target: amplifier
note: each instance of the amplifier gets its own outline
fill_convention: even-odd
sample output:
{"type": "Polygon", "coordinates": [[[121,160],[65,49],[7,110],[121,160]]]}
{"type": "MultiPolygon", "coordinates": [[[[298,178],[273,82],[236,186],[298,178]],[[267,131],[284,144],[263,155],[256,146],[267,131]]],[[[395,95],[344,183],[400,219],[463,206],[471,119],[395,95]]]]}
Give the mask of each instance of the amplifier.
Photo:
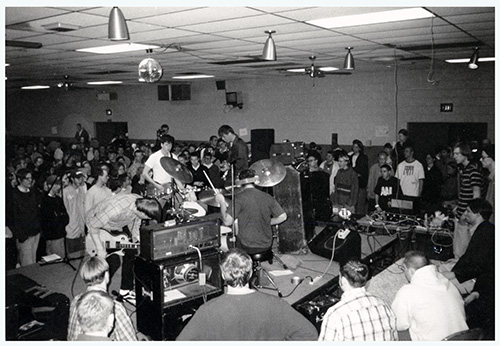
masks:
{"type": "Polygon", "coordinates": [[[195,246],[201,250],[211,248],[220,248],[220,223],[218,218],[201,218],[189,222],[183,223],[170,227],[166,227],[162,224],[146,226],[140,229],[140,246],[141,256],[149,260],[155,261],[186,254],[194,250],[189,246],[195,246]]]}
{"type": "Polygon", "coordinates": [[[295,163],[297,159],[303,157],[305,153],[304,142],[288,142],[286,143],[280,143],[271,145],[270,153],[271,159],[274,158],[285,165],[291,165],[295,163]]]}

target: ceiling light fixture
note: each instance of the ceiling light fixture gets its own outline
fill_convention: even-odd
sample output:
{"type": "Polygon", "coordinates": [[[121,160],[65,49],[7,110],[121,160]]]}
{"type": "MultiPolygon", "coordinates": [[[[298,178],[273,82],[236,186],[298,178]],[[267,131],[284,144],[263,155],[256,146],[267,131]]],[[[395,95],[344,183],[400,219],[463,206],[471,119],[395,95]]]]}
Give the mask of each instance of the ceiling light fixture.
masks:
{"type": "Polygon", "coordinates": [[[477,47],[476,47],[473,54],[470,59],[468,64],[468,68],[471,69],[475,70],[476,69],[479,67],[478,63],[478,59],[479,57],[478,52],[479,48],[477,47]]]}
{"type": "Polygon", "coordinates": [[[265,31],[265,33],[269,34],[269,35],[265,43],[265,44],[261,58],[263,60],[271,61],[275,61],[277,59],[275,43],[271,35],[277,31],[271,30],[267,30],[269,31],[265,31]]]}
{"type": "Polygon", "coordinates": [[[123,14],[121,10],[117,7],[113,7],[111,11],[109,16],[108,31],[108,36],[109,40],[115,41],[130,40],[128,28],[123,14]]]}
{"type": "Polygon", "coordinates": [[[216,77],[214,75],[200,74],[188,74],[184,75],[181,75],[173,76],[172,79],[182,79],[186,80],[193,79],[199,79],[212,78],[216,77]]]}
{"type": "Polygon", "coordinates": [[[354,70],[355,68],[353,56],[351,52],[351,50],[354,48],[352,47],[346,47],[345,49],[349,50],[348,51],[345,58],[344,63],[344,69],[349,70],[354,70]]]}
{"type": "Polygon", "coordinates": [[[35,85],[31,86],[24,86],[20,88],[26,90],[31,90],[46,89],[50,88],[50,86],[42,85],[35,85]]]}
{"type": "Polygon", "coordinates": [[[53,23],[49,24],[41,25],[47,30],[59,32],[68,32],[77,30],[81,27],[77,25],[76,25],[60,23],[53,23]]]}
{"type": "Polygon", "coordinates": [[[151,49],[160,48],[160,46],[154,45],[147,45],[132,43],[125,43],[121,44],[116,44],[105,46],[78,49],[75,51],[82,52],[100,54],[108,54],[128,52],[135,51],[151,49]]]}
{"type": "MultiPolygon", "coordinates": [[[[461,58],[457,59],[451,59],[445,60],[445,62],[450,63],[468,63],[470,62],[470,58],[461,58]]],[[[480,63],[485,62],[493,62],[495,61],[495,57],[479,57],[477,61],[480,63]]]]}
{"type": "Polygon", "coordinates": [[[124,82],[120,81],[95,81],[93,82],[87,82],[88,85],[106,85],[121,84],[124,82]]]}
{"type": "Polygon", "coordinates": [[[420,7],[418,8],[413,8],[369,13],[354,15],[335,17],[325,18],[308,21],[306,23],[329,29],[334,28],[349,27],[363,25],[401,21],[434,17],[432,13],[420,7]]]}

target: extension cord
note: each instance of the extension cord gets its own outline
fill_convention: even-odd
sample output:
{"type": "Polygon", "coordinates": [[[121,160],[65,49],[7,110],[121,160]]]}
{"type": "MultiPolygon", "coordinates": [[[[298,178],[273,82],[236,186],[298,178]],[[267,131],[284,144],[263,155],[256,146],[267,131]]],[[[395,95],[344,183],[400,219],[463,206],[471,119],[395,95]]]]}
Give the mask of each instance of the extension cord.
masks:
{"type": "Polygon", "coordinates": [[[310,285],[313,285],[322,279],[322,276],[318,276],[316,277],[309,282],[310,285]]]}

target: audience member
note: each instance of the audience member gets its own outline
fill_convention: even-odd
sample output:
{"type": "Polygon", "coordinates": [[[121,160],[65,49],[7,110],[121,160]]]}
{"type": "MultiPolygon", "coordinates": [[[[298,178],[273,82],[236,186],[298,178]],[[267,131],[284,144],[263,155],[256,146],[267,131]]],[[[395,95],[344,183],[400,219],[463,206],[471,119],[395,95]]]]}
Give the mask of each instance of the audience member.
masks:
{"type": "Polygon", "coordinates": [[[425,179],[425,183],[422,191],[421,206],[422,210],[429,214],[434,214],[435,211],[441,208],[441,190],[443,183],[442,173],[436,165],[436,158],[431,154],[429,152],[426,156],[425,179]]]}
{"type": "Polygon", "coordinates": [[[84,129],[80,123],[79,122],[76,126],[77,130],[74,137],[77,143],[81,143],[83,138],[83,141],[86,146],[87,145],[89,144],[90,137],[88,133],[85,128],[84,129]]]}
{"type": "Polygon", "coordinates": [[[69,176],[69,183],[63,190],[63,198],[64,204],[69,216],[69,222],[66,228],[66,242],[68,257],[73,258],[71,257],[77,258],[85,255],[85,197],[87,192],[87,188],[84,182],[86,178],[82,171],[72,171],[69,176]]]}
{"type": "Polygon", "coordinates": [[[221,264],[222,277],[227,284],[227,292],[221,296],[211,300],[201,306],[176,339],[182,341],[283,341],[287,340],[296,341],[316,340],[317,332],[313,325],[303,316],[286,302],[278,297],[256,291],[248,286],[252,273],[252,261],[249,255],[241,249],[236,248],[227,251],[221,264]]]}
{"type": "Polygon", "coordinates": [[[380,167],[381,175],[378,180],[374,190],[375,198],[375,210],[379,212],[382,211],[388,211],[391,206],[390,205],[391,199],[398,195],[399,185],[399,180],[392,175],[392,170],[391,165],[385,164],[380,167]]]}
{"type": "Polygon", "coordinates": [[[483,148],[481,162],[483,167],[487,170],[489,174],[488,173],[487,179],[488,185],[486,193],[485,198],[492,206],[493,214],[492,212],[491,221],[494,222],[494,216],[495,204],[494,200],[495,190],[495,172],[494,149],[494,145],[490,145],[483,148]]]}
{"type": "Polygon", "coordinates": [[[208,180],[204,174],[208,174],[208,168],[200,163],[200,152],[196,151],[191,154],[190,161],[187,165],[188,169],[189,169],[193,176],[192,185],[199,188],[203,188],[209,185],[208,180]]]}
{"type": "Polygon", "coordinates": [[[227,161],[232,165],[234,165],[234,173],[236,177],[243,170],[248,168],[248,149],[246,144],[241,138],[236,135],[234,131],[229,125],[224,125],[219,128],[218,135],[227,143],[229,147],[228,156],[227,161]]]}
{"type": "Polygon", "coordinates": [[[464,302],[457,288],[448,279],[438,272],[436,266],[430,263],[424,253],[417,251],[410,251],[405,254],[405,258],[403,263],[405,276],[409,283],[399,290],[392,304],[392,308],[396,316],[398,330],[409,330],[412,341],[439,341],[454,333],[468,329],[464,307],[464,302]]]}
{"type": "MultiPolygon", "coordinates": [[[[80,275],[87,286],[86,292],[107,292],[107,287],[110,281],[109,265],[103,258],[96,256],[92,256],[81,266],[80,275]]],[[[137,341],[135,330],[123,304],[115,301],[114,304],[114,313],[115,317],[114,326],[110,336],[114,341],[137,341]]],[[[77,340],[77,338],[82,332],[83,326],[77,317],[77,306],[79,299],[86,294],[83,293],[76,296],[71,303],[69,319],[67,340],[72,341],[77,340]]]]}
{"type": "Polygon", "coordinates": [[[208,151],[204,153],[202,161],[203,165],[207,168],[208,172],[208,175],[211,181],[215,188],[224,188],[223,182],[221,178],[221,173],[219,167],[213,163],[213,154],[208,151]]]}
{"type": "Polygon", "coordinates": [[[33,180],[31,171],[25,168],[21,168],[16,173],[16,177],[18,184],[9,193],[10,200],[6,201],[6,226],[16,240],[16,245],[18,253],[18,261],[21,266],[27,266],[36,263],[36,257],[38,245],[40,240],[41,224],[40,206],[41,200],[41,196],[37,189],[32,187],[33,180]]]}
{"type": "Polygon", "coordinates": [[[379,204],[375,200],[375,188],[377,184],[378,180],[381,175],[381,167],[387,163],[388,154],[384,151],[378,152],[378,162],[374,164],[370,167],[368,178],[367,188],[368,208],[369,213],[375,209],[375,204],[379,204]]]}
{"type": "Polygon", "coordinates": [[[454,162],[454,160],[450,155],[451,151],[450,147],[446,146],[442,146],[437,157],[435,164],[441,172],[444,180],[448,175],[447,166],[449,162],[454,162]]]}
{"type": "Polygon", "coordinates": [[[353,141],[352,147],[353,153],[351,156],[350,155],[352,167],[357,174],[358,178],[358,190],[357,201],[355,205],[355,214],[366,214],[367,210],[366,206],[367,196],[367,186],[369,173],[368,158],[364,152],[364,147],[361,141],[357,139],[353,141]]]}
{"type": "Polygon", "coordinates": [[[76,337],[75,341],[113,341],[108,335],[114,327],[115,314],[114,313],[114,301],[107,293],[99,291],[90,291],[83,294],[76,303],[76,318],[81,327],[81,333],[76,337]]]}
{"type": "MultiPolygon", "coordinates": [[[[329,174],[330,178],[329,182],[329,194],[332,194],[334,191],[334,179],[339,169],[338,160],[335,160],[335,155],[334,151],[331,150],[327,152],[325,161],[322,162],[319,167],[324,171],[329,174]]],[[[337,157],[338,159],[338,154],[337,157]]]]}
{"type": "Polygon", "coordinates": [[[358,176],[354,170],[350,166],[350,161],[347,153],[344,152],[339,154],[339,170],[334,180],[335,192],[330,196],[334,214],[338,214],[341,208],[345,208],[354,214],[357,201],[359,181],[358,176]]]}
{"type": "Polygon", "coordinates": [[[343,292],[341,299],[339,302],[328,309],[324,316],[319,337],[319,341],[391,341],[398,340],[398,336],[396,322],[396,317],[391,309],[384,301],[365,290],[365,286],[369,276],[369,271],[366,265],[358,261],[351,260],[341,267],[339,278],[339,284],[343,292]]]}
{"type": "Polygon", "coordinates": [[[445,206],[449,205],[453,208],[456,207],[458,198],[458,182],[457,169],[457,165],[454,161],[450,161],[446,166],[447,171],[447,175],[444,181],[441,192],[442,199],[445,206]]]}
{"type": "Polygon", "coordinates": [[[422,165],[419,161],[414,158],[414,149],[412,145],[407,145],[404,149],[404,155],[405,159],[399,163],[395,176],[399,179],[402,193],[406,196],[412,197],[416,199],[421,196],[424,184],[425,174],[424,169],[422,165]]]}
{"type": "Polygon", "coordinates": [[[69,222],[69,217],[61,197],[61,181],[57,176],[52,175],[47,178],[45,185],[47,186],[48,192],[43,195],[41,203],[41,217],[42,235],[45,240],[46,246],[46,255],[56,254],[63,258],[66,256],[65,246],[66,226],[69,222]]]}
{"type": "Polygon", "coordinates": [[[405,151],[405,147],[409,146],[413,147],[413,143],[409,137],[409,132],[405,129],[401,129],[398,133],[398,139],[399,137],[398,143],[397,141],[394,148],[395,158],[395,166],[397,167],[400,163],[406,159],[404,152],[405,151]]]}
{"type": "Polygon", "coordinates": [[[393,170],[397,168],[395,164],[394,166],[394,152],[393,147],[391,143],[385,143],[383,149],[385,153],[386,151],[387,156],[386,163],[392,167],[393,169],[393,170]]]}
{"type": "Polygon", "coordinates": [[[85,196],[85,214],[96,205],[103,200],[110,196],[111,196],[112,191],[107,185],[109,178],[109,172],[105,165],[97,168],[97,178],[95,183],[87,192],[85,196]]]}

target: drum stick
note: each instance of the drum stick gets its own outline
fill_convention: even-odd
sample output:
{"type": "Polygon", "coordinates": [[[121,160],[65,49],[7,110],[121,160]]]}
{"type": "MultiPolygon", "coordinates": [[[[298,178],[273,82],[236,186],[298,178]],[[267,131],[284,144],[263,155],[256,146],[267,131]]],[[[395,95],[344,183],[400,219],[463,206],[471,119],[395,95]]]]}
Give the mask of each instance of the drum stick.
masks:
{"type": "Polygon", "coordinates": [[[214,191],[214,193],[217,193],[217,191],[208,175],[207,175],[206,171],[203,171],[204,174],[209,182],[211,186],[214,191]]]}

